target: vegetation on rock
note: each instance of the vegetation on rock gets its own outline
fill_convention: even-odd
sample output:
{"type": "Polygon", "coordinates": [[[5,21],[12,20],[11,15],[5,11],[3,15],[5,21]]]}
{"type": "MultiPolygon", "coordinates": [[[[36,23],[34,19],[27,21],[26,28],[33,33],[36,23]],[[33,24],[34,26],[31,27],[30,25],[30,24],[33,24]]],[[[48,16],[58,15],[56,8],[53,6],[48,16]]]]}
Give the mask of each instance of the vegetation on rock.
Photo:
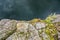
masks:
{"type": "Polygon", "coordinates": [[[4,22],[2,19],[0,22],[0,40],[58,40],[58,34],[57,36],[58,32],[57,34],[58,31],[56,27],[54,26],[56,26],[55,23],[52,22],[57,18],[55,14],[54,15],[50,15],[44,20],[39,19],[35,19],[28,21],[24,21],[10,20],[6,20],[5,18],[4,22]],[[3,28],[3,29],[2,30],[2,28],[3,28]]]}

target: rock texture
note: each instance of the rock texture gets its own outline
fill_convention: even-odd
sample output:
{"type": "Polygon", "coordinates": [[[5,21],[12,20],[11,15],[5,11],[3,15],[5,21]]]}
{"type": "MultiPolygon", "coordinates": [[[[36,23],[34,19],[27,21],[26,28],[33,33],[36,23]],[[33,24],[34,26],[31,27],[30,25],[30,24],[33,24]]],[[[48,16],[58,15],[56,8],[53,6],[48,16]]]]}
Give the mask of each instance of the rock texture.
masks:
{"type": "MultiPolygon", "coordinates": [[[[31,21],[17,21],[18,20],[2,19],[2,20],[0,20],[0,40],[58,40],[58,38],[60,38],[59,34],[60,35],[60,23],[59,22],[60,22],[60,18],[59,18],[60,16],[59,15],[56,15],[57,16],[56,19],[55,19],[52,21],[53,22],[53,24],[48,24],[48,23],[43,22],[41,20],[38,19],[38,21],[37,20],[33,20],[34,22],[31,21]],[[51,25],[51,26],[50,25],[51,25]],[[58,32],[58,33],[57,33],[58,32]],[[58,35],[57,34],[58,34],[58,35]]],[[[60,40],[60,39],[59,40],[60,40]]]]}
{"type": "Polygon", "coordinates": [[[0,40],[4,40],[12,34],[16,29],[16,21],[14,20],[4,19],[0,21],[0,40]]]}
{"type": "Polygon", "coordinates": [[[58,39],[60,40],[60,14],[57,14],[56,17],[55,21],[54,19],[53,22],[54,23],[56,28],[57,28],[58,32],[58,39]]]}

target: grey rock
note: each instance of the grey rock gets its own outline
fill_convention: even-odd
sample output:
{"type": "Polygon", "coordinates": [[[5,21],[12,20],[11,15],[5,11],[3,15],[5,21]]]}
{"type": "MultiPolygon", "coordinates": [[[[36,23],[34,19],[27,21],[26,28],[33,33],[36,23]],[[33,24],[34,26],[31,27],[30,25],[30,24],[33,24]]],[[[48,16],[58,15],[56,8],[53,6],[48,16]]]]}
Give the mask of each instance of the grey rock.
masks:
{"type": "Polygon", "coordinates": [[[58,22],[60,22],[60,14],[56,14],[56,19],[53,20],[53,23],[58,22]]]}
{"type": "Polygon", "coordinates": [[[24,23],[19,23],[18,27],[19,25],[20,25],[20,28],[18,28],[16,32],[11,35],[11,36],[6,39],[7,40],[41,40],[38,34],[38,31],[33,27],[35,26],[30,25],[32,24],[26,23],[22,22],[24,23]],[[24,25],[21,25],[19,24],[23,24],[24,25]]]}
{"type": "Polygon", "coordinates": [[[10,36],[16,29],[16,21],[14,20],[10,20],[10,21],[3,19],[5,20],[1,20],[0,23],[0,40],[5,40],[8,36],[9,38],[9,34],[10,36]],[[1,26],[2,25],[4,26],[1,26]]]}
{"type": "Polygon", "coordinates": [[[10,19],[2,19],[0,22],[0,26],[3,26],[6,22],[10,21],[10,19]]]}

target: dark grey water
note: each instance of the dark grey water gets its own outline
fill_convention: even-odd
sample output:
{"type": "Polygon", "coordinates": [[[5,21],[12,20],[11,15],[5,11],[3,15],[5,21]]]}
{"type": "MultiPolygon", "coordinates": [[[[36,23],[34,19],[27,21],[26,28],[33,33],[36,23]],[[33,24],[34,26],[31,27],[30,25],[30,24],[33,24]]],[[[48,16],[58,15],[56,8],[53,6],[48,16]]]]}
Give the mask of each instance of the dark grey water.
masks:
{"type": "Polygon", "coordinates": [[[59,14],[60,12],[60,0],[0,0],[0,19],[2,19],[6,18],[10,19],[23,20],[30,20],[34,18],[39,18],[43,19],[49,15],[50,14],[55,12],[59,14]]]}

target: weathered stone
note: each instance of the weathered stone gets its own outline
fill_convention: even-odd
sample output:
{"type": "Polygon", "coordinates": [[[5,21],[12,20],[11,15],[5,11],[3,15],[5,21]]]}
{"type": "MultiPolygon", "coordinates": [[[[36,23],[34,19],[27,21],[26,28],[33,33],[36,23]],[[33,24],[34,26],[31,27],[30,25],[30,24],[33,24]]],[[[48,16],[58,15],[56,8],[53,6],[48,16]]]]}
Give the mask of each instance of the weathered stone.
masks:
{"type": "Polygon", "coordinates": [[[58,39],[60,40],[60,14],[57,14],[56,17],[57,18],[53,20],[53,24],[54,22],[56,29],[57,27],[58,35],[58,39]]]}
{"type": "Polygon", "coordinates": [[[16,32],[8,38],[5,40],[41,40],[39,36],[38,31],[34,28],[35,27],[31,25],[31,24],[23,22],[24,23],[19,23],[17,24],[18,28],[17,27],[17,32],[16,32]]]}
{"type": "MultiPolygon", "coordinates": [[[[46,29],[45,30],[46,26],[45,23],[40,23],[40,22],[35,23],[35,25],[32,25],[33,24],[27,23],[27,22],[19,22],[17,23],[17,29],[16,32],[11,35],[11,36],[8,37],[6,40],[51,40],[50,35],[51,35],[52,38],[52,40],[57,40],[57,38],[56,39],[53,38],[57,36],[55,36],[55,32],[53,36],[52,33],[49,35],[49,34],[46,33],[45,31],[46,29]],[[37,24],[39,24],[37,25],[37,24]],[[38,28],[37,28],[38,27],[38,28]],[[54,37],[53,37],[54,36],[54,37]]],[[[52,30],[52,32],[53,32],[54,29],[51,28],[51,29],[49,29],[49,31],[52,30]]]]}
{"type": "Polygon", "coordinates": [[[60,18],[59,19],[60,16],[59,15],[55,15],[58,17],[55,19],[51,21],[53,22],[49,21],[50,22],[52,23],[50,23],[46,22],[45,24],[45,20],[41,20],[37,19],[35,21],[35,19],[32,21],[26,21],[22,20],[24,21],[19,21],[7,19],[2,19],[0,22],[0,40],[58,40],[57,38],[58,36],[59,39],[60,40],[60,18]],[[57,36],[57,32],[58,30],[58,34],[57,36]],[[54,24],[55,24],[55,25],[54,26],[54,24]],[[56,26],[56,27],[55,28],[55,26],[56,26]],[[56,30],[56,28],[57,28],[57,29],[56,30]]]}
{"type": "Polygon", "coordinates": [[[56,14],[56,19],[55,19],[52,21],[53,23],[58,22],[60,22],[60,14],[56,14]]]}
{"type": "Polygon", "coordinates": [[[2,19],[0,22],[0,26],[3,26],[6,22],[10,21],[10,19],[2,19]]]}
{"type": "Polygon", "coordinates": [[[0,23],[2,22],[3,24],[3,26],[1,26],[2,24],[0,24],[0,33],[0,40],[4,40],[16,30],[16,21],[14,20],[9,20],[11,21],[5,20],[1,20],[1,22],[0,23]]]}

